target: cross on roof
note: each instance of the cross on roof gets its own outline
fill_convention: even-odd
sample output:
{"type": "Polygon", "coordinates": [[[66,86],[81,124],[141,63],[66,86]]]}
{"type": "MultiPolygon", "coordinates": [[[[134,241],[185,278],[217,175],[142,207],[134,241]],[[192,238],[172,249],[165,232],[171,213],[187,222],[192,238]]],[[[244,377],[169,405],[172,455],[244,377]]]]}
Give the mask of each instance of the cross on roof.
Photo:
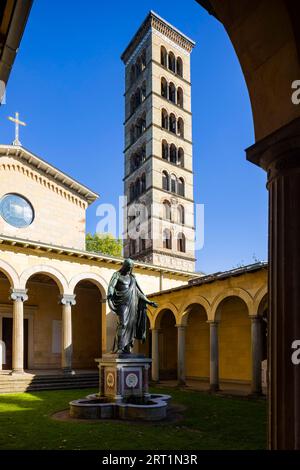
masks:
{"type": "Polygon", "coordinates": [[[13,141],[13,145],[17,146],[21,146],[21,143],[19,139],[19,125],[26,126],[26,123],[22,121],[19,120],[19,114],[20,113],[16,112],[14,117],[9,116],[8,119],[13,122],[15,123],[15,140],[13,141]]]}

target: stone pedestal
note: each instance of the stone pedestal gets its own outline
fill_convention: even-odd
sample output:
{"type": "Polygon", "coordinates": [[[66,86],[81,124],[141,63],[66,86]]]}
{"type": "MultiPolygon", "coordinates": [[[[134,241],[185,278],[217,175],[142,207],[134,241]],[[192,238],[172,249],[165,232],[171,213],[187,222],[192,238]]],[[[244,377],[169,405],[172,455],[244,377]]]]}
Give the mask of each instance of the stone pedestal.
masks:
{"type": "Polygon", "coordinates": [[[133,397],[137,400],[149,399],[148,382],[148,373],[152,360],[141,354],[105,354],[102,358],[94,360],[98,363],[99,373],[99,391],[101,397],[106,397],[117,403],[133,397]]]}

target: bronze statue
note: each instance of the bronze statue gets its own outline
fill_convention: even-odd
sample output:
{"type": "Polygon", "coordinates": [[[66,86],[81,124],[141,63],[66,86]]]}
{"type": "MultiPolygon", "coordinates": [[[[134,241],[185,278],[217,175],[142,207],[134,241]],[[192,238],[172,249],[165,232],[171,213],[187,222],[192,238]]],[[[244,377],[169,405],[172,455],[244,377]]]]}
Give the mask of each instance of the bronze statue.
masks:
{"type": "Polygon", "coordinates": [[[107,300],[112,311],[116,313],[118,317],[118,324],[112,352],[117,353],[130,353],[134,343],[134,339],[140,340],[144,342],[146,338],[146,316],[147,304],[156,308],[157,304],[149,300],[143,293],[132,271],[134,263],[131,259],[125,259],[120,270],[114,273],[110,281],[108,288],[107,300]]]}

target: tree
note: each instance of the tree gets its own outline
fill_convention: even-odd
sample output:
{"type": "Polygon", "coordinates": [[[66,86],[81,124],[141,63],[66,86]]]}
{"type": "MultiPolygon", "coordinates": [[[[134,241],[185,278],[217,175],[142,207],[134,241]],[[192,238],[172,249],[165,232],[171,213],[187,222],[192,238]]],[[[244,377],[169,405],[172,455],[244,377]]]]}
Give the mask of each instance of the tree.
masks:
{"type": "Polygon", "coordinates": [[[116,239],[113,235],[109,234],[95,234],[93,235],[89,233],[86,236],[86,251],[97,252],[103,254],[119,257],[122,255],[122,239],[116,239]]]}

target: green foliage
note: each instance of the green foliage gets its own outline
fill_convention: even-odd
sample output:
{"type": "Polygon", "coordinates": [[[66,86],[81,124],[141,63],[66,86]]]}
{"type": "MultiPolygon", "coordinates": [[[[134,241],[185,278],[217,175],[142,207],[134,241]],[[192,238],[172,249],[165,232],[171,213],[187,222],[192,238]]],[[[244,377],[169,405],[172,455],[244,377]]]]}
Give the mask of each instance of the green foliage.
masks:
{"type": "Polygon", "coordinates": [[[119,257],[122,255],[122,239],[117,239],[110,234],[95,234],[93,235],[89,233],[86,236],[86,251],[97,252],[103,254],[119,257]]]}

